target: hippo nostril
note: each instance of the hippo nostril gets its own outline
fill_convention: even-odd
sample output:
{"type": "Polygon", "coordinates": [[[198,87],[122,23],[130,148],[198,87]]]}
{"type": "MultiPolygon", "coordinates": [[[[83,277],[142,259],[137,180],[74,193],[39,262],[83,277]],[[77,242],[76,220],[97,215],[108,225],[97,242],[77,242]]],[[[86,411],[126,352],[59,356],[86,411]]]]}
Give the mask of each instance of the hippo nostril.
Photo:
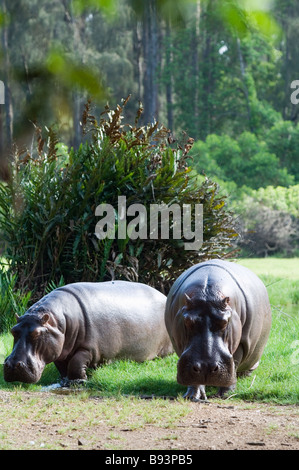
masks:
{"type": "Polygon", "coordinates": [[[217,372],[219,368],[217,363],[212,370],[212,372],[217,372]]]}
{"type": "Polygon", "coordinates": [[[6,358],[4,362],[4,366],[8,369],[8,368],[12,368],[11,360],[8,358],[6,358]]]}
{"type": "Polygon", "coordinates": [[[193,371],[197,373],[199,373],[201,370],[201,364],[199,363],[197,363],[193,365],[193,371]]]}

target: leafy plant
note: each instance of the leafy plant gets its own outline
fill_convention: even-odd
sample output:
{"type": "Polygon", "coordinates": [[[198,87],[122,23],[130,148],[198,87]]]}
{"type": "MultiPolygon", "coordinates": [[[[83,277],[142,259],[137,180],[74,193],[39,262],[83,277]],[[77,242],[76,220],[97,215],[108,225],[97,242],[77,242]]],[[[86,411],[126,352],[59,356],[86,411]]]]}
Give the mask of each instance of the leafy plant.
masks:
{"type": "Polygon", "coordinates": [[[16,276],[8,273],[4,271],[0,271],[0,332],[6,332],[12,327],[15,322],[15,313],[19,314],[23,314],[26,310],[29,303],[31,297],[31,293],[30,291],[25,294],[18,289],[15,288],[16,284],[16,276]]]}
{"type": "Polygon", "coordinates": [[[257,256],[265,256],[273,254],[296,255],[298,250],[299,228],[299,211],[298,207],[299,193],[299,185],[295,185],[288,188],[270,186],[256,190],[247,189],[239,199],[233,202],[235,213],[239,215],[238,219],[240,224],[239,232],[242,234],[238,241],[239,245],[245,252],[249,252],[257,256]]]}
{"type": "MultiPolygon", "coordinates": [[[[152,285],[166,292],[175,278],[193,263],[216,256],[225,256],[236,234],[232,214],[227,210],[224,198],[219,196],[217,184],[207,178],[199,185],[196,172],[187,163],[188,154],[194,141],[184,134],[181,142],[173,142],[167,129],[155,123],[144,126],[137,125],[143,109],[138,109],[134,125],[123,124],[123,112],[128,99],[112,111],[107,105],[98,122],[91,112],[91,102],[87,103],[82,119],[85,140],[77,150],[62,151],[55,132],[51,130],[44,136],[40,128],[36,127],[36,148],[32,154],[16,152],[11,167],[11,177],[9,182],[0,186],[1,235],[5,243],[5,256],[9,262],[9,272],[17,275],[18,286],[34,289],[40,295],[51,280],[56,286],[62,277],[66,283],[78,281],[99,281],[114,278],[136,280],[152,285]],[[95,209],[99,204],[108,203],[117,208],[118,196],[126,196],[126,205],[141,204],[149,211],[151,203],[162,204],[203,204],[203,245],[199,251],[184,250],[183,239],[133,239],[108,238],[99,240],[95,235],[95,227],[98,220],[95,216],[95,209]]],[[[116,226],[120,222],[116,212],[116,226]]]]}
{"type": "Polygon", "coordinates": [[[227,135],[222,135],[210,134],[205,141],[196,141],[190,154],[193,158],[194,165],[198,172],[203,170],[209,175],[224,181],[234,181],[238,187],[246,186],[250,188],[257,189],[261,187],[266,187],[270,185],[286,187],[294,183],[294,178],[293,173],[288,173],[288,168],[281,164],[282,161],[281,154],[277,155],[271,153],[267,143],[259,140],[256,135],[250,132],[244,132],[235,139],[227,135]]]}

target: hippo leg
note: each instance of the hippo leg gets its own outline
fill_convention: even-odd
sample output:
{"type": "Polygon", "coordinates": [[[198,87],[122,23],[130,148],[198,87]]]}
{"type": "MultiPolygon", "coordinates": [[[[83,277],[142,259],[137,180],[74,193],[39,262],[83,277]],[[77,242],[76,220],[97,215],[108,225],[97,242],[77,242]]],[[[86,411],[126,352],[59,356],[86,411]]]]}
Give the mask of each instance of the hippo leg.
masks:
{"type": "Polygon", "coordinates": [[[207,397],[205,391],[205,386],[203,385],[199,385],[197,386],[189,386],[186,393],[183,397],[184,398],[189,399],[193,401],[201,401],[199,400],[206,401],[207,399],[207,397]]]}
{"type": "Polygon", "coordinates": [[[240,377],[246,377],[251,375],[254,370],[258,367],[259,363],[259,361],[257,362],[248,370],[243,371],[239,372],[237,372],[237,376],[240,377]]]}
{"type": "Polygon", "coordinates": [[[225,398],[228,393],[229,392],[234,390],[235,388],[235,384],[232,385],[228,387],[219,387],[218,391],[217,391],[216,395],[213,395],[216,397],[225,398]]]}
{"type": "Polygon", "coordinates": [[[78,350],[68,363],[67,373],[67,377],[70,381],[79,379],[80,380],[87,380],[86,370],[90,364],[91,358],[90,352],[87,350],[78,350]]]}
{"type": "Polygon", "coordinates": [[[58,370],[60,374],[60,380],[59,382],[61,387],[69,387],[73,385],[79,385],[86,382],[86,379],[74,379],[70,380],[67,376],[68,370],[68,363],[69,362],[65,361],[61,363],[59,362],[55,362],[55,365],[58,370]]]}
{"type": "Polygon", "coordinates": [[[67,364],[69,364],[65,361],[61,362],[57,361],[54,363],[61,377],[61,378],[65,378],[67,375],[67,364]]]}

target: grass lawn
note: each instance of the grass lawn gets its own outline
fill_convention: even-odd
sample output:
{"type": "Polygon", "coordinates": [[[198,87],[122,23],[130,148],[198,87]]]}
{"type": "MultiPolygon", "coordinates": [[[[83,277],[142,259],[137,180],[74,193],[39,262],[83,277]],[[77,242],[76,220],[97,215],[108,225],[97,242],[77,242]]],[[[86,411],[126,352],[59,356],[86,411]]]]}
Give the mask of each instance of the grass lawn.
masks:
{"type": "MultiPolygon", "coordinates": [[[[262,401],[289,404],[298,403],[299,399],[299,265],[299,259],[287,259],[267,258],[265,259],[246,259],[237,261],[241,264],[248,267],[261,277],[268,289],[273,317],[271,333],[260,364],[252,376],[244,378],[238,380],[236,389],[231,399],[258,400],[262,401]]],[[[177,358],[174,354],[164,359],[157,359],[140,364],[132,361],[116,361],[90,372],[87,388],[90,393],[105,396],[139,395],[172,396],[178,397],[185,392],[186,388],[176,383],[176,370],[177,358]]],[[[20,389],[37,390],[58,380],[58,375],[54,365],[50,364],[46,367],[39,385],[30,385],[22,384],[16,386],[20,389]]],[[[0,336],[0,359],[9,354],[12,344],[12,338],[10,334],[0,336]]],[[[0,388],[5,389],[15,388],[16,384],[8,384],[4,382],[2,370],[0,365],[0,388]]],[[[207,395],[212,394],[216,390],[207,388],[207,395]]]]}
{"type": "Polygon", "coordinates": [[[239,398],[250,399],[256,399],[281,403],[298,403],[299,399],[299,258],[293,258],[289,259],[268,258],[264,259],[246,259],[238,261],[253,271],[263,280],[268,290],[272,311],[272,326],[270,336],[259,366],[253,376],[238,381],[237,391],[239,398]]]}

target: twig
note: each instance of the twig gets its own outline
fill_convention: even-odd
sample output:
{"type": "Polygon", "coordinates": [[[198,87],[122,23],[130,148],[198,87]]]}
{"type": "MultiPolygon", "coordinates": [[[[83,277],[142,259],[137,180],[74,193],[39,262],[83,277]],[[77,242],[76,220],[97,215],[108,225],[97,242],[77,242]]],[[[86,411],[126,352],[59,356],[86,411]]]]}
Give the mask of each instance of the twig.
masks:
{"type": "MultiPolygon", "coordinates": [[[[248,390],[253,386],[256,376],[256,374],[255,374],[250,385],[247,390],[248,390]]],[[[231,395],[224,399],[227,400],[239,394],[240,393],[235,393],[231,395]]]]}
{"type": "Polygon", "coordinates": [[[273,308],[277,310],[278,310],[278,312],[283,314],[292,319],[293,319],[293,317],[285,312],[280,308],[276,306],[271,304],[271,308],[273,308]]]}
{"type": "Polygon", "coordinates": [[[255,380],[256,376],[256,374],[255,374],[251,383],[251,384],[248,389],[249,390],[252,386],[255,380]]]}

